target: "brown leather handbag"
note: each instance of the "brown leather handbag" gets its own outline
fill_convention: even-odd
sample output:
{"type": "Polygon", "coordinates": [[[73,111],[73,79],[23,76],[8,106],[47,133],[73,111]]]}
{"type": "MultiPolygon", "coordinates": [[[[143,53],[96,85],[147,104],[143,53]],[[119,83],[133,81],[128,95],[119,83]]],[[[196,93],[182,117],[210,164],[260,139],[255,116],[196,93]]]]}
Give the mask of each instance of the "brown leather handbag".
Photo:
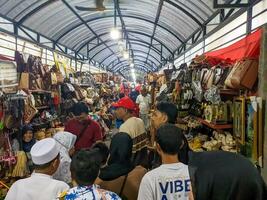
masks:
{"type": "Polygon", "coordinates": [[[227,77],[225,81],[225,85],[230,88],[234,88],[233,84],[232,86],[232,81],[231,81],[235,71],[239,66],[241,64],[238,62],[236,62],[233,67],[231,71],[227,77]]]}
{"type": "Polygon", "coordinates": [[[231,78],[231,82],[234,88],[239,89],[245,88],[252,89],[257,79],[258,75],[258,60],[256,59],[244,59],[239,61],[239,63],[240,63],[235,70],[232,77],[231,78]]]}

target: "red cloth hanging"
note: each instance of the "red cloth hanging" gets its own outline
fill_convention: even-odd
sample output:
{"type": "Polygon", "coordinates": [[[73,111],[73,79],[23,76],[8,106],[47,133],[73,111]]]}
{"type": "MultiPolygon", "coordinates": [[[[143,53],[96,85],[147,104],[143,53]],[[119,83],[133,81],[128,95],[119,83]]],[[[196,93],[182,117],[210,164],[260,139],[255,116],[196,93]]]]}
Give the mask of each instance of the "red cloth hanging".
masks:
{"type": "Polygon", "coordinates": [[[260,52],[260,46],[262,31],[262,29],[258,29],[258,30],[250,34],[244,38],[233,44],[227,47],[215,51],[204,53],[207,57],[208,62],[213,65],[219,64],[222,60],[226,61],[227,62],[234,62],[240,59],[245,58],[259,58],[260,52]]]}

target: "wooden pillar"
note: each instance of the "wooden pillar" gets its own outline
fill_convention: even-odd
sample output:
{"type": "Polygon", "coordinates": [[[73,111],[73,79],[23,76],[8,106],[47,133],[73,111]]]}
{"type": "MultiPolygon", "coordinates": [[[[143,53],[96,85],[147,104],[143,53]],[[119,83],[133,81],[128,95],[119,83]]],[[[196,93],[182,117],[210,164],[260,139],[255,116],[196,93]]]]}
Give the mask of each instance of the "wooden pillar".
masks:
{"type": "Polygon", "coordinates": [[[263,27],[263,31],[262,35],[261,44],[259,66],[259,94],[265,102],[265,112],[263,118],[263,122],[264,126],[263,131],[264,129],[263,135],[264,139],[263,144],[263,164],[262,175],[266,183],[267,181],[267,111],[267,102],[266,104],[267,96],[267,25],[266,25],[264,26],[263,27]]]}

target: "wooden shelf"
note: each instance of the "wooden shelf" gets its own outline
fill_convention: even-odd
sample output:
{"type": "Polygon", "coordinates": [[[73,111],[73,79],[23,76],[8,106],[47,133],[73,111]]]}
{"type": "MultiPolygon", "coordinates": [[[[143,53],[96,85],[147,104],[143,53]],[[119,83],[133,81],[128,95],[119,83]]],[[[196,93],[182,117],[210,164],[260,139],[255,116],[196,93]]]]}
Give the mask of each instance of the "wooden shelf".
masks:
{"type": "Polygon", "coordinates": [[[39,110],[45,109],[48,109],[50,107],[48,106],[40,106],[38,107],[35,108],[39,110]]]}
{"type": "Polygon", "coordinates": [[[209,122],[201,118],[197,118],[199,117],[195,118],[201,123],[211,128],[216,130],[231,129],[233,128],[233,125],[231,124],[215,124],[211,122],[209,122]]]}
{"type": "Polygon", "coordinates": [[[239,90],[229,89],[220,89],[220,94],[223,95],[227,95],[238,96],[239,94],[239,90]]]}
{"type": "Polygon", "coordinates": [[[52,92],[51,91],[41,90],[29,90],[29,92],[34,93],[38,93],[45,94],[43,93],[51,94],[52,92]]]}

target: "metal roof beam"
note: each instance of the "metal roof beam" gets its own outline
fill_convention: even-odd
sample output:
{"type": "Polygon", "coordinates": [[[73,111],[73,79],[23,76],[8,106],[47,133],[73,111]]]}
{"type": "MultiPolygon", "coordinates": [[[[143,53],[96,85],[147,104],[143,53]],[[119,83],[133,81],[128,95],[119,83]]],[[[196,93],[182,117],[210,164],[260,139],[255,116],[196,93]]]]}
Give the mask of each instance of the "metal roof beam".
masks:
{"type": "MultiPolygon", "coordinates": [[[[146,42],[138,40],[139,39],[128,39],[130,40],[132,44],[137,45],[139,45],[145,47],[149,47],[150,44],[146,42]]],[[[100,45],[95,45],[95,46],[88,50],[88,48],[87,51],[89,51],[89,52],[102,45],[103,43],[98,44],[100,45]]],[[[162,52],[159,51],[159,50],[152,46],[151,48],[158,54],[160,55],[162,52]]],[[[107,41],[103,41],[107,43],[108,42],[114,41],[112,40],[105,40],[107,41]]],[[[115,45],[114,43],[113,45],[115,45]]]]}
{"type": "MultiPolygon", "coordinates": [[[[169,33],[182,43],[185,39],[182,35],[177,32],[173,32],[169,29],[159,24],[158,23],[158,27],[162,28],[163,29],[169,33]]],[[[57,42],[73,30],[83,25],[83,23],[80,23],[71,27],[57,38],[56,40],[57,42]]],[[[127,18],[141,20],[151,24],[154,24],[153,20],[152,22],[151,20],[136,16],[126,15],[122,14],[121,16],[124,18],[127,18]]],[[[87,20],[84,22],[88,23],[101,19],[107,18],[114,17],[114,15],[106,15],[104,16],[98,17],[87,20]]]]}
{"type": "MultiPolygon", "coordinates": [[[[121,62],[116,64],[115,67],[114,73],[117,73],[115,72],[120,71],[121,68],[123,67],[127,67],[128,65],[128,63],[124,63],[127,61],[123,61],[121,62]]],[[[141,69],[146,72],[149,72],[150,71],[149,68],[145,67],[147,66],[144,66],[140,67],[136,67],[133,69],[141,69]]],[[[127,68],[132,69],[130,67],[127,68]]]]}
{"type": "Polygon", "coordinates": [[[159,3],[158,10],[157,8],[157,13],[155,19],[154,26],[151,38],[151,40],[149,48],[147,55],[146,62],[147,62],[150,52],[150,49],[153,44],[153,40],[155,35],[157,26],[159,19],[161,11],[163,6],[164,0],[160,0],[159,3]]]}
{"type": "MultiPolygon", "coordinates": [[[[81,46],[78,50],[75,50],[78,52],[89,43],[95,39],[97,38],[95,37],[93,38],[92,38],[88,41],[87,41],[82,45],[81,46]]],[[[158,40],[159,39],[154,38],[155,42],[156,41],[160,44],[165,48],[166,48],[167,51],[171,54],[172,54],[172,51],[165,45],[158,40]]],[[[141,32],[135,31],[130,31],[128,30],[129,33],[132,33],[141,35],[149,37],[152,37],[149,35],[141,32]]],[[[99,34],[99,36],[103,36],[109,34],[109,32],[105,32],[101,34],[99,34]]]]}
{"type": "Polygon", "coordinates": [[[54,0],[49,0],[45,2],[28,13],[23,17],[22,17],[18,23],[18,25],[19,25],[23,24],[26,20],[35,14],[39,11],[47,6],[49,6],[51,4],[57,2],[54,0]]]}
{"type": "MultiPolygon", "coordinates": [[[[151,67],[153,71],[154,70],[158,68],[154,68],[153,65],[157,66],[152,60],[148,60],[153,64],[152,67],[147,64],[149,63],[145,63],[144,60],[136,59],[136,60],[141,62],[145,65],[148,65],[150,69],[151,67]]],[[[110,62],[107,66],[108,67],[116,61],[116,59],[114,59],[114,60],[110,62]]],[[[140,55],[136,56],[138,58],[144,58],[145,60],[145,57],[140,55]]],[[[110,69],[114,69],[112,68],[107,68],[110,69]]]]}
{"type": "MultiPolygon", "coordinates": [[[[78,13],[68,4],[69,3],[65,1],[67,0],[61,0],[72,12],[82,23],[83,21],[83,23],[96,37],[97,38],[102,42],[103,42],[103,41],[94,30],[90,27],[78,13]]],[[[115,54],[115,52],[110,48],[109,47],[109,46],[105,44],[106,48],[107,48],[112,52],[115,54]]]]}
{"type": "MultiPolygon", "coordinates": [[[[155,70],[154,67],[152,70],[151,66],[150,66],[142,61],[143,60],[136,59],[135,62],[135,64],[144,66],[148,71],[155,70]]],[[[109,64],[112,64],[112,68],[109,69],[113,69],[111,70],[116,71],[118,68],[116,66],[121,63],[124,63],[129,66],[130,65],[126,62],[128,61],[122,61],[114,62],[117,60],[115,60],[109,64]]]]}
{"type": "MultiPolygon", "coordinates": [[[[145,61],[138,59],[137,58],[135,64],[145,66],[149,71],[154,70],[155,70],[157,69],[152,67],[154,66],[151,67],[149,64],[143,62],[145,61]]],[[[111,69],[115,71],[117,70],[117,69],[116,65],[120,63],[125,63],[123,62],[127,63],[128,67],[129,65],[127,61],[120,61],[116,63],[111,69]]]]}
{"type": "Polygon", "coordinates": [[[119,2],[118,0],[114,0],[114,3],[116,8],[118,12],[119,17],[121,22],[122,29],[124,33],[126,40],[126,50],[127,48],[127,41],[129,45],[129,50],[130,50],[132,55],[129,55],[133,57],[134,57],[134,53],[132,48],[131,45],[130,40],[129,42],[128,32],[127,32],[125,24],[123,19],[122,16],[120,7],[119,2]]]}
{"type": "Polygon", "coordinates": [[[189,12],[185,9],[180,6],[169,0],[163,0],[167,3],[168,3],[173,6],[179,10],[180,10],[195,22],[201,27],[202,25],[202,23],[189,12]]]}
{"type": "MultiPolygon", "coordinates": [[[[111,54],[106,57],[101,61],[100,60],[100,64],[101,64],[113,55],[114,54],[111,54]]],[[[159,63],[160,64],[162,63],[156,58],[154,56],[153,59],[159,63]]],[[[146,53],[146,52],[139,50],[135,50],[135,52],[146,53]]],[[[151,61],[152,63],[152,60],[148,60],[151,61]]],[[[111,64],[109,63],[110,64],[106,66],[108,66],[111,64]]],[[[138,55],[139,57],[141,56],[139,55],[138,55]]],[[[143,56],[142,56],[142,57],[146,58],[143,56]]],[[[154,61],[153,63],[155,64],[154,61]]]]}
{"type": "MultiPolygon", "coordinates": [[[[147,46],[146,46],[143,44],[132,42],[132,44],[137,45],[144,47],[149,47],[147,46]]],[[[147,52],[142,51],[138,49],[137,51],[136,49],[133,51],[145,53],[146,55],[147,52]]],[[[157,53],[159,56],[160,54],[160,52],[156,51],[153,49],[153,51],[157,53]]],[[[152,58],[153,58],[159,62],[161,62],[153,56],[151,54],[152,58]]],[[[118,44],[113,44],[111,45],[109,46],[111,47],[115,46],[118,44]]],[[[94,48],[98,47],[100,46],[96,46],[94,48]]],[[[133,41],[132,39],[131,41],[133,41]]],[[[92,48],[91,50],[93,50],[92,48]]],[[[111,55],[113,55],[112,53],[111,55]]],[[[90,50],[89,51],[90,53],[90,50]]]]}
{"type": "MultiPolygon", "coordinates": [[[[105,49],[101,49],[100,51],[91,58],[91,60],[99,53],[105,49]]],[[[151,62],[153,60],[149,59],[147,59],[151,62]]],[[[114,47],[116,44],[113,44],[114,47]]],[[[109,66],[110,65],[106,66],[109,67],[109,66]]],[[[157,61],[160,63],[158,60],[157,61]]],[[[111,56],[111,55],[110,54],[110,56],[111,56]]],[[[116,59],[117,59],[117,58],[116,57],[116,59]]],[[[146,62],[147,62],[147,61],[146,60],[146,62]]]]}

